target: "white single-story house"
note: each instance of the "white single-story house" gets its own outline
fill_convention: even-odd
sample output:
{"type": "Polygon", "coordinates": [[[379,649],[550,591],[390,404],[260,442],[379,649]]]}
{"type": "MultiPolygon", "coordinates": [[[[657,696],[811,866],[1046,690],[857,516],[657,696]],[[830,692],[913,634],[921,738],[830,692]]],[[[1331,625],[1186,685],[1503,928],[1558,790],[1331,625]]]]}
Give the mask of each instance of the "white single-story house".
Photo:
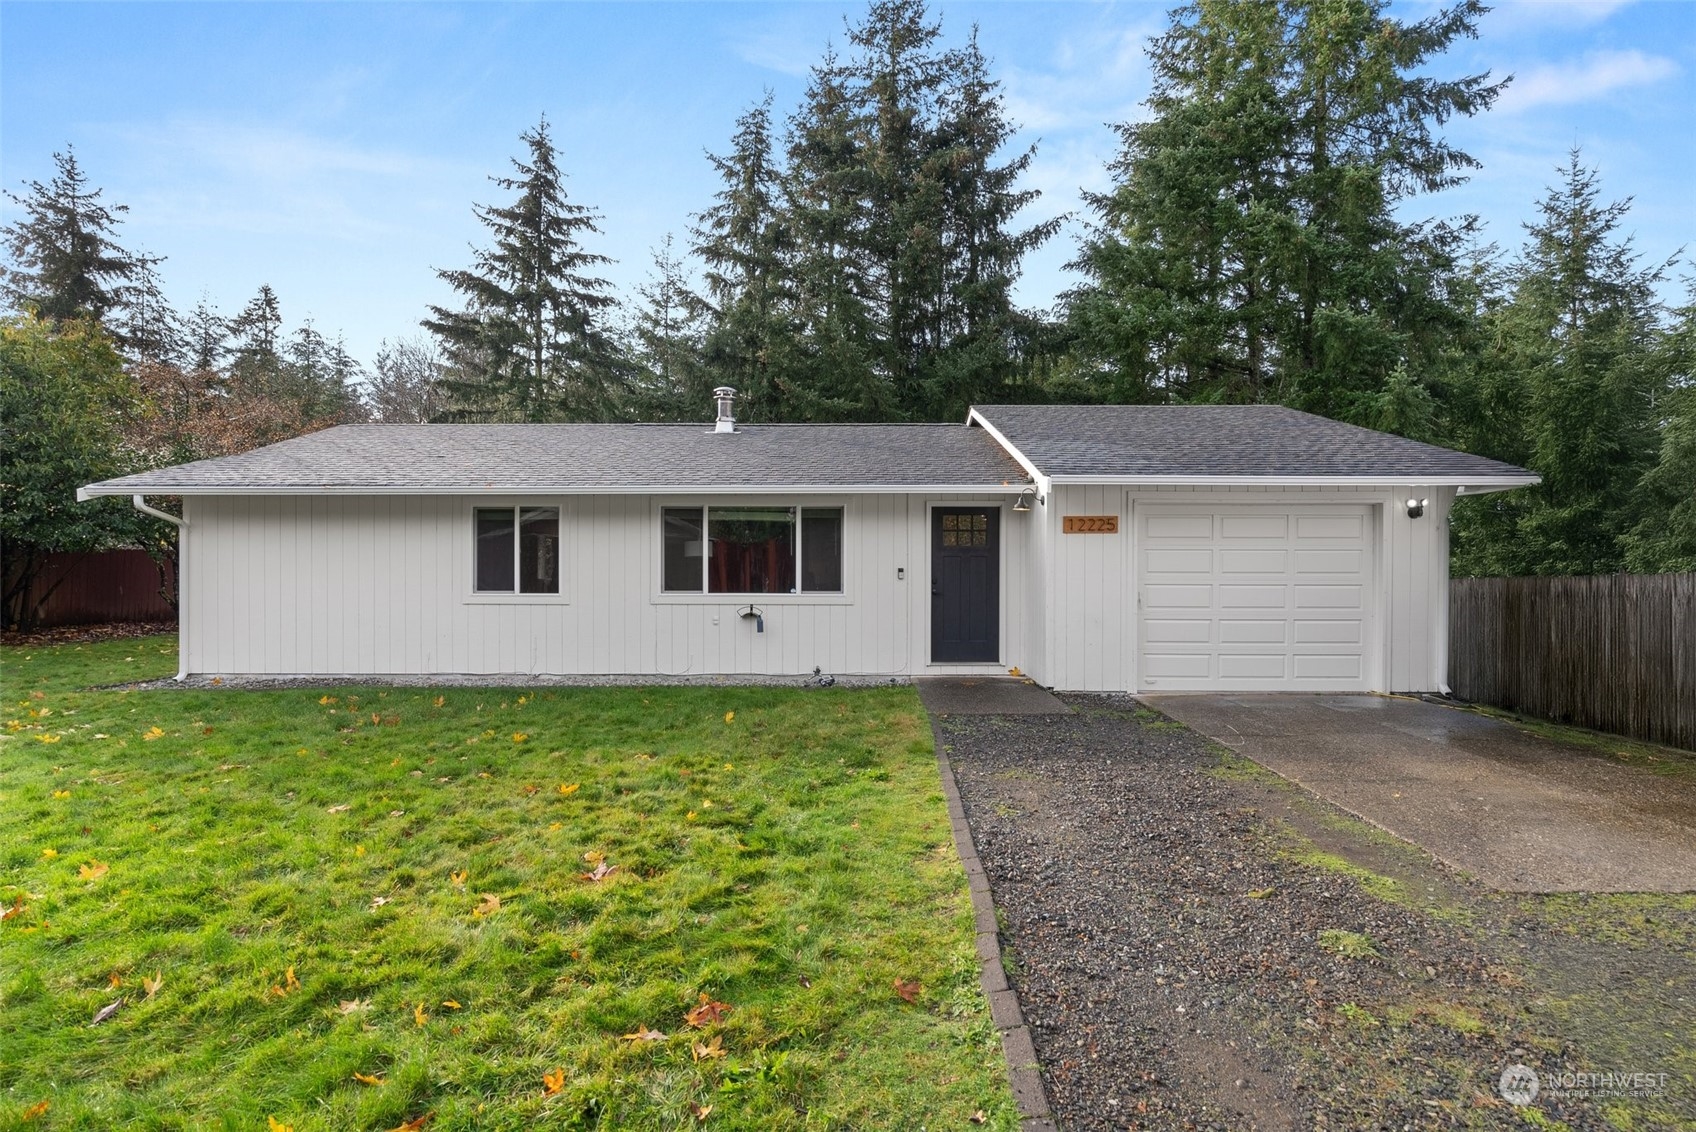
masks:
{"type": "Polygon", "coordinates": [[[1274,406],[980,406],[961,424],[736,424],[727,389],[715,424],[344,425],[231,457],[189,463],[86,486],[78,495],[180,496],[181,675],[799,675],[890,676],[1019,672],[1061,690],[1443,691],[1447,668],[1448,516],[1454,497],[1536,483],[1523,469],[1274,406]]]}

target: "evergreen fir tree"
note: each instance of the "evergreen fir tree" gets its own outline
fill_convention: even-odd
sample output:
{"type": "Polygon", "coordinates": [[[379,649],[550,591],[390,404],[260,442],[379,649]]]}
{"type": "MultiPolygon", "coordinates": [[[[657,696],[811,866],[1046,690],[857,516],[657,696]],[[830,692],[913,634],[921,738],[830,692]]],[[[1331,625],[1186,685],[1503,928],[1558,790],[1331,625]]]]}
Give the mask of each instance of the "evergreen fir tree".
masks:
{"type": "Polygon", "coordinates": [[[712,206],[697,216],[692,251],[702,261],[708,329],[701,350],[708,386],[720,384],[735,387],[741,395],[738,414],[749,420],[784,420],[798,408],[787,399],[795,377],[785,369],[794,362],[792,308],[794,301],[789,258],[792,243],[783,198],[783,174],[774,161],[770,94],[738,118],[729,154],[708,156],[723,183],[712,206]]]}
{"type": "Polygon", "coordinates": [[[128,206],[102,204],[103,190],[91,188],[71,146],[52,156],[57,170],[49,182],[29,181],[27,195],[5,194],[24,211],[24,218],[0,230],[10,263],[0,275],[0,290],[13,308],[26,309],[52,322],[84,317],[105,320],[112,311],[135,299],[134,290],[149,281],[152,267],[162,260],[128,252],[115,241],[116,231],[128,206]]]}
{"type": "Polygon", "coordinates": [[[633,398],[638,418],[651,421],[693,421],[702,419],[710,403],[710,390],[719,382],[709,375],[703,360],[703,303],[691,290],[683,265],[674,252],[670,234],[653,253],[654,265],[647,282],[637,290],[640,301],[630,336],[636,369],[636,387],[633,398]]]}
{"type": "Polygon", "coordinates": [[[466,301],[462,311],[433,306],[423,325],[440,339],[452,376],[443,383],[457,418],[471,420],[607,420],[621,410],[628,373],[602,321],[615,302],[607,281],[589,272],[610,261],[581,247],[583,234],[599,232],[593,211],[568,200],[545,118],[536,128],[520,135],[529,152],[528,161],[513,160],[517,176],[490,178],[500,189],[517,195],[509,206],[475,206],[475,214],[493,235],[493,246],[476,251],[472,268],[437,271],[466,301]]]}
{"type": "Polygon", "coordinates": [[[283,359],[281,355],[282,319],[278,297],[269,284],[263,284],[251,300],[227,325],[233,344],[229,377],[233,386],[241,393],[258,396],[281,396],[284,391],[283,359]]]}
{"type": "Polygon", "coordinates": [[[1385,0],[1201,0],[1178,10],[1151,52],[1155,78],[1148,121],[1119,127],[1123,148],[1112,168],[1118,186],[1089,200],[1101,221],[1075,264],[1091,277],[1067,302],[1084,363],[1123,400],[1279,401],[1330,416],[1375,425],[1386,406],[1427,400],[1430,372],[1449,339],[1463,329],[1464,306],[1451,289],[1471,223],[1403,223],[1395,209],[1410,196],[1455,185],[1476,163],[1434,132],[1448,117],[1486,110],[1502,88],[1483,75],[1441,80],[1424,69],[1456,39],[1471,36],[1482,7],[1471,0],[1412,24],[1389,17],[1385,0]]]}

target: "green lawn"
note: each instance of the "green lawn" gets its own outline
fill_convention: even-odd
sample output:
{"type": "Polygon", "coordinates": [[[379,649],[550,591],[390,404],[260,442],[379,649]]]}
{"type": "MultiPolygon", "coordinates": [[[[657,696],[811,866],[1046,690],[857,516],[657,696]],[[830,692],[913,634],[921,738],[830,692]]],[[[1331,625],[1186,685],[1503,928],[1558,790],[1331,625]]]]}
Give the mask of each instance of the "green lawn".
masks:
{"type": "Polygon", "coordinates": [[[912,689],[799,691],[750,688],[91,692],[87,686],[171,674],[175,638],[3,650],[0,780],[0,994],[0,1126],[71,1128],[392,1129],[428,1115],[430,1129],[611,1128],[1014,1128],[1017,1118],[976,972],[967,888],[951,839],[927,725],[912,689]]]}

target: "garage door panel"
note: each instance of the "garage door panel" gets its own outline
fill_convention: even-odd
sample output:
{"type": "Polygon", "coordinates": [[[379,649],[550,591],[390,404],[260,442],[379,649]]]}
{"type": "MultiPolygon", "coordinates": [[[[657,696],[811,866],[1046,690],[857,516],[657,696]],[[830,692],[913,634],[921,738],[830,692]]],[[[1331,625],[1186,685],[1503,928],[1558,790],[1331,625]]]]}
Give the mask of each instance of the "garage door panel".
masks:
{"type": "Polygon", "coordinates": [[[1289,535],[1289,521],[1287,516],[1280,514],[1267,515],[1243,514],[1224,514],[1219,517],[1220,537],[1225,540],[1240,539],[1269,539],[1286,540],[1289,535]]]}
{"type": "Polygon", "coordinates": [[[1226,574],[1284,574],[1287,568],[1288,556],[1286,551],[1279,549],[1227,549],[1220,552],[1220,571],[1226,574]]]}
{"type": "Polygon", "coordinates": [[[1145,587],[1145,608],[1152,610],[1175,609],[1206,609],[1211,607],[1213,602],[1212,586],[1206,585],[1174,585],[1152,584],[1145,587]]]}
{"type": "Polygon", "coordinates": [[[1158,515],[1149,517],[1145,525],[1146,533],[1150,539],[1172,538],[1197,538],[1205,540],[1210,539],[1213,533],[1213,516],[1209,514],[1197,515],[1158,515]]]}
{"type": "Polygon", "coordinates": [[[1283,680],[1287,674],[1287,662],[1284,654],[1257,654],[1221,653],[1219,657],[1219,677],[1224,678],[1244,678],[1268,680],[1283,680]]]}
{"type": "Polygon", "coordinates": [[[1314,620],[1298,619],[1293,624],[1295,644],[1362,644],[1364,640],[1364,625],[1357,619],[1314,620]]]}
{"type": "Polygon", "coordinates": [[[1145,551],[1144,562],[1145,570],[1150,573],[1211,574],[1213,566],[1213,552],[1208,549],[1151,549],[1145,551]]]}
{"type": "Polygon", "coordinates": [[[1213,507],[1137,504],[1139,685],[1152,690],[1364,690],[1369,676],[1370,614],[1374,601],[1370,508],[1357,504],[1237,504],[1213,507]]]}
{"type": "Polygon", "coordinates": [[[1338,609],[1356,611],[1364,608],[1364,587],[1357,585],[1321,585],[1299,584],[1292,587],[1295,607],[1299,609],[1338,609]]]}
{"type": "Polygon", "coordinates": [[[1358,574],[1363,570],[1364,552],[1359,550],[1321,550],[1299,549],[1294,553],[1295,571],[1301,575],[1340,573],[1347,574],[1358,574]]]}
{"type": "Polygon", "coordinates": [[[1144,640],[1152,644],[1177,643],[1188,643],[1205,644],[1210,643],[1214,622],[1207,619],[1184,619],[1150,618],[1144,622],[1144,640]]]}
{"type": "Polygon", "coordinates": [[[1302,679],[1358,680],[1362,675],[1362,658],[1358,655],[1308,655],[1298,654],[1293,657],[1295,677],[1302,679]]]}
{"type": "Polygon", "coordinates": [[[1227,584],[1218,586],[1218,606],[1223,609],[1285,609],[1288,599],[1288,587],[1283,585],[1247,585],[1227,584]]]}
{"type": "Polygon", "coordinates": [[[1364,536],[1364,515],[1357,513],[1333,515],[1296,515],[1296,534],[1299,539],[1335,538],[1340,539],[1358,539],[1364,536]]]}
{"type": "Polygon", "coordinates": [[[1145,671],[1149,677],[1163,679],[1206,680],[1212,675],[1212,656],[1208,654],[1183,654],[1151,653],[1144,656],[1145,671]]]}
{"type": "Polygon", "coordinates": [[[1286,644],[1289,637],[1289,623],[1283,620],[1255,620],[1223,619],[1218,622],[1219,628],[1218,640],[1220,644],[1286,644]]]}

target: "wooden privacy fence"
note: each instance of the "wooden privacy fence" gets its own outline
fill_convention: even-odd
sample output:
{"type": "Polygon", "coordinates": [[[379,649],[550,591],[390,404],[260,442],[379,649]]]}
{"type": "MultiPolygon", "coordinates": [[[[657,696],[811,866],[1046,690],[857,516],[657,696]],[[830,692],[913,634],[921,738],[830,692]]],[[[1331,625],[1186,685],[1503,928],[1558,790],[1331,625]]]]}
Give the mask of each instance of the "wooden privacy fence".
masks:
{"type": "Polygon", "coordinates": [[[1455,579],[1451,584],[1450,683],[1457,697],[1549,719],[1696,751],[1696,574],[1679,574],[1455,579]]]}
{"type": "Polygon", "coordinates": [[[31,587],[31,602],[46,594],[38,623],[42,628],[116,621],[170,621],[176,618],[176,609],[161,596],[159,567],[143,550],[121,549],[80,554],[50,554],[31,587]]]}

